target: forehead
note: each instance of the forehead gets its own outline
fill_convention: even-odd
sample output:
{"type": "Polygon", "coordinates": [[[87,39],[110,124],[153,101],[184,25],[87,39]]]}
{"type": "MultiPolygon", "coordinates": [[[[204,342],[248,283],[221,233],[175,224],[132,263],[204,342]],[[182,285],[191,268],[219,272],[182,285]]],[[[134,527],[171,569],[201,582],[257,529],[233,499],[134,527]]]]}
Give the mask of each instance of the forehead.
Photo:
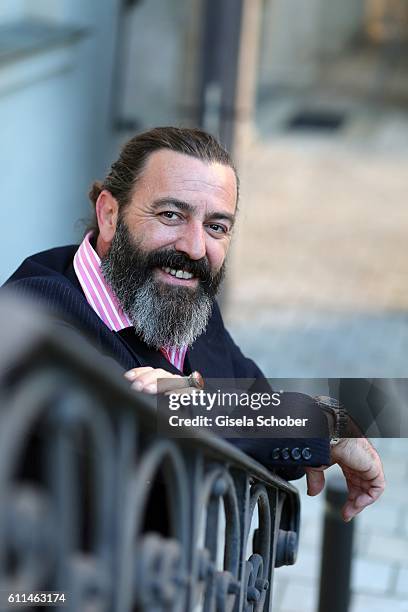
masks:
{"type": "Polygon", "coordinates": [[[187,155],[164,149],[155,152],[150,155],[140,178],[135,187],[134,196],[146,194],[153,200],[168,196],[194,203],[210,204],[212,208],[220,206],[234,213],[237,199],[237,185],[234,170],[230,167],[217,162],[209,163],[187,155]]]}

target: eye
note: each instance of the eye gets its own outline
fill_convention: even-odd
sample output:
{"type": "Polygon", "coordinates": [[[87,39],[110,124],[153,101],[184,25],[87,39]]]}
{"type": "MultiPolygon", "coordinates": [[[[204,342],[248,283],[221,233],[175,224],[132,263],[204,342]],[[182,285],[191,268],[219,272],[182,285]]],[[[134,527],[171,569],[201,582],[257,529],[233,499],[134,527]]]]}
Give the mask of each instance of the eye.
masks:
{"type": "Polygon", "coordinates": [[[173,211],[164,211],[159,213],[159,216],[163,219],[167,221],[177,221],[181,219],[181,215],[180,214],[173,211]]]}
{"type": "Polygon", "coordinates": [[[228,234],[228,228],[222,225],[215,223],[210,223],[208,226],[209,229],[213,232],[220,235],[227,234],[228,234]]]}
{"type": "Polygon", "coordinates": [[[178,216],[175,212],[171,211],[165,211],[161,213],[162,216],[168,219],[176,219],[178,216]]]}

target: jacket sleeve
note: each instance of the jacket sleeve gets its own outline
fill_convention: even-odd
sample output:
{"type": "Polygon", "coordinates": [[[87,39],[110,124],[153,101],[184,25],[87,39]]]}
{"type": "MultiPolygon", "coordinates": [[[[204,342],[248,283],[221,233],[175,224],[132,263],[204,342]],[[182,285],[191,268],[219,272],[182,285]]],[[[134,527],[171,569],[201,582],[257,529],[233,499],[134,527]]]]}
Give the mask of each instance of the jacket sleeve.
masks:
{"type": "MultiPolygon", "coordinates": [[[[330,448],[329,437],[325,438],[239,438],[229,439],[230,442],[274,472],[289,480],[298,478],[304,475],[304,467],[314,467],[330,464],[330,448]]],[[[233,363],[235,378],[255,379],[249,391],[272,391],[268,381],[258,366],[250,359],[244,356],[224,327],[226,341],[233,363]]]]}

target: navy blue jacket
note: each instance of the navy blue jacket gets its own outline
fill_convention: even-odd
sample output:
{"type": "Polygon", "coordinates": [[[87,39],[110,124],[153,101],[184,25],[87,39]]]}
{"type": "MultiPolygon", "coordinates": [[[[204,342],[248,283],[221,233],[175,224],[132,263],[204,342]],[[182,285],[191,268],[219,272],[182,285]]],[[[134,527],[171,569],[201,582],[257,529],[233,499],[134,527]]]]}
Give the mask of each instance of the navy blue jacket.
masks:
{"type": "MultiPolygon", "coordinates": [[[[178,370],[167,361],[160,351],[150,348],[140,340],[135,340],[130,344],[126,340],[126,336],[112,331],[108,328],[88,304],[77,279],[72,262],[78,246],[72,245],[41,252],[26,259],[5,284],[11,288],[36,299],[57,313],[64,321],[83,332],[99,351],[113,358],[126,370],[136,367],[147,365],[180,374],[178,370]]],[[[184,374],[195,370],[199,371],[205,379],[213,378],[234,379],[255,379],[260,382],[265,380],[263,374],[253,361],[244,356],[225,328],[218,306],[215,304],[207,329],[187,352],[184,374]]],[[[264,439],[237,439],[232,442],[270,468],[280,467],[279,471],[284,476],[293,478],[303,474],[303,470],[294,469],[305,465],[315,466],[329,463],[329,446],[328,439],[277,439],[273,441],[264,439]],[[277,448],[300,449],[302,455],[298,458],[276,459],[277,448]]]]}

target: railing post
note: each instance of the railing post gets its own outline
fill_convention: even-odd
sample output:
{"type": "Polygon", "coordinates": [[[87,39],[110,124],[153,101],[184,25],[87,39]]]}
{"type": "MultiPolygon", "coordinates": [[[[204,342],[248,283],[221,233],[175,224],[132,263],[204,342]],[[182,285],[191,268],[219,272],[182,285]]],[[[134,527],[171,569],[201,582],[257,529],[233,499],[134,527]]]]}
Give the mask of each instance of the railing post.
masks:
{"type": "Polygon", "coordinates": [[[345,523],[341,516],[341,509],[347,497],[347,491],[344,479],[341,473],[329,476],[326,488],[325,508],[320,577],[320,590],[318,612],[347,612],[349,608],[351,592],[350,588],[354,522],[345,523]]]}

